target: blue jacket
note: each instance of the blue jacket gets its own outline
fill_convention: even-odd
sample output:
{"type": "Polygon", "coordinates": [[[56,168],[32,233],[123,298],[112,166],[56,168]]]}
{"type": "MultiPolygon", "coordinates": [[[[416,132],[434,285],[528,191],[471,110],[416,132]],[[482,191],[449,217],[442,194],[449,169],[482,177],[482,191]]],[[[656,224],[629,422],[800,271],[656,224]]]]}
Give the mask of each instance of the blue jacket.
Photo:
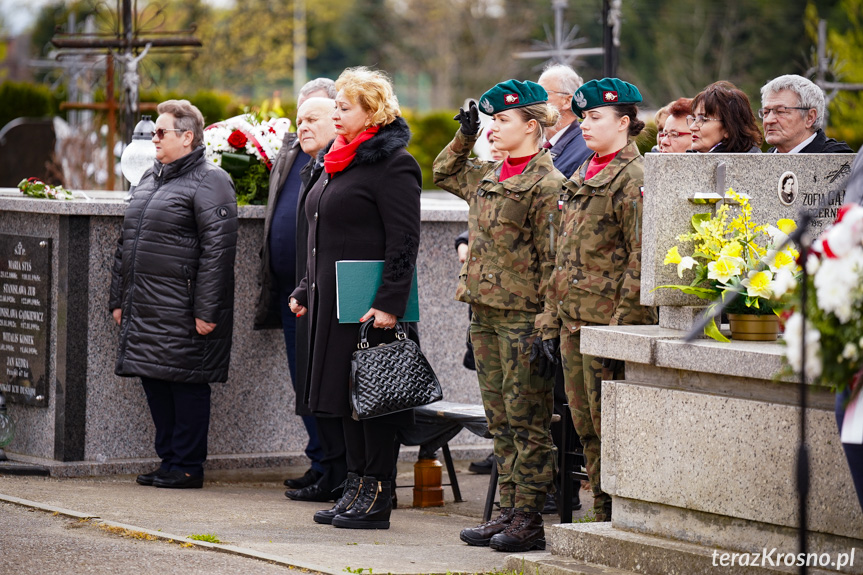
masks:
{"type": "Polygon", "coordinates": [[[579,166],[590,157],[593,152],[587,147],[583,137],[581,128],[577,121],[571,124],[563,135],[550,150],[555,168],[568,178],[573,175],[579,166]]]}

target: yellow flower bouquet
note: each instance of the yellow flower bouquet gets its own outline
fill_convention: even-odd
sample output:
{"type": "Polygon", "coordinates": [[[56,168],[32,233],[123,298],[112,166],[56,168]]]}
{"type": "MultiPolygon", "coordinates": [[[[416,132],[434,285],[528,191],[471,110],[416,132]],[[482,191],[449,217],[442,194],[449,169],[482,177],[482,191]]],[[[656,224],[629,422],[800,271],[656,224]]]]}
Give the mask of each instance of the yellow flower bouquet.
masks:
{"type": "MultiPolygon", "coordinates": [[[[778,312],[788,306],[790,297],[797,283],[800,271],[797,261],[799,254],[792,242],[786,243],[788,235],[798,227],[792,219],[781,219],[774,225],[760,225],[752,220],[752,210],[748,197],[729,189],[725,199],[739,203],[739,213],[732,218],[729,204],[725,203],[717,209],[715,214],[695,214],[691,221],[694,232],[679,235],[676,240],[692,245],[692,256],[682,256],[678,246],[671,247],[665,256],[664,265],[677,265],[678,277],[693,277],[688,285],[664,285],[657,288],[673,288],[715,303],[730,297],[735,297],[725,308],[728,313],[764,315],[778,312]]],[[[705,334],[719,341],[729,341],[718,329],[714,320],[705,327],[705,334]]]]}

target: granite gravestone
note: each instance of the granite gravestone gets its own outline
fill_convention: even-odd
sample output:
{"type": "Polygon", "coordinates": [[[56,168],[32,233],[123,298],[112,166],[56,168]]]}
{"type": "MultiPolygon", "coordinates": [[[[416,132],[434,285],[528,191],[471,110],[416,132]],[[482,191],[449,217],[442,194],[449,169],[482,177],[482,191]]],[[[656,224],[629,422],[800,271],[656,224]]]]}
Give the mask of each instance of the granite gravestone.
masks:
{"type": "MultiPolygon", "coordinates": [[[[714,213],[724,200],[728,187],[749,196],[754,221],[763,224],[775,224],[779,218],[788,218],[800,222],[802,214],[809,213],[813,218],[811,229],[815,236],[835,219],[844,197],[844,190],[855,156],[851,154],[662,154],[648,153],[645,158],[645,177],[642,256],[641,301],[644,305],[665,306],[702,306],[705,301],[672,289],[654,290],[657,286],[682,283],[674,265],[664,265],[665,255],[671,246],[678,245],[677,236],[691,231],[691,217],[698,213],[714,213]]],[[[683,281],[692,280],[685,273],[683,281]]],[[[664,323],[660,312],[660,325],[664,323]]]]}
{"type": "Polygon", "coordinates": [[[51,239],[0,234],[0,367],[4,376],[0,379],[0,388],[11,401],[40,406],[47,406],[48,351],[51,302],[51,239]]]}
{"type": "Polygon", "coordinates": [[[52,119],[17,118],[0,129],[0,187],[16,187],[21,180],[31,177],[36,177],[50,184],[59,184],[56,178],[50,175],[48,167],[52,159],[55,145],[55,134],[52,119]]]}

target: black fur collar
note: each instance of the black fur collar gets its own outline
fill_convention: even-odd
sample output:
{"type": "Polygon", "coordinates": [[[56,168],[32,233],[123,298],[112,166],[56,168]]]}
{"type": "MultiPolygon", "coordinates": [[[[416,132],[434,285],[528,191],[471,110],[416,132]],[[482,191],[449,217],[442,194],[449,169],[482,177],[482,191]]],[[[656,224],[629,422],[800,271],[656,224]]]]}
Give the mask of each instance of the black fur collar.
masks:
{"type": "MultiPolygon", "coordinates": [[[[411,138],[411,133],[407,123],[402,117],[398,117],[391,123],[381,127],[377,134],[357,147],[354,163],[359,164],[372,164],[384,160],[398,150],[407,146],[411,138]]],[[[332,140],[321,154],[324,154],[329,151],[333,143],[332,140]]]]}

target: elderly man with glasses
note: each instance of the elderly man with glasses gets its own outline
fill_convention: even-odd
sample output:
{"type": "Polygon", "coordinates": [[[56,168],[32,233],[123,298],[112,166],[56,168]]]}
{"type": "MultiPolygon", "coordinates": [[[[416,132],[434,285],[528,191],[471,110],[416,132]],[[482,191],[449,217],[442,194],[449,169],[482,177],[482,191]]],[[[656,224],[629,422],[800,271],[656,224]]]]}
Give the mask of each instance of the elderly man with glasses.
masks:
{"type": "Polygon", "coordinates": [[[545,137],[549,139],[543,146],[550,149],[554,167],[566,177],[572,176],[576,169],[593,153],[586,146],[579,124],[571,106],[574,93],[583,84],[583,80],[570,66],[559,64],[546,66],[537,83],[544,88],[548,94],[548,102],[560,112],[560,119],[554,127],[545,129],[545,137]]]}
{"type": "Polygon", "coordinates": [[[772,80],[761,88],[762,106],[758,113],[763,122],[765,140],[773,146],[768,152],[783,153],[852,153],[853,151],[846,143],[826,137],[823,130],[826,103],[823,91],[811,81],[798,75],[783,75],[772,80]]]}

